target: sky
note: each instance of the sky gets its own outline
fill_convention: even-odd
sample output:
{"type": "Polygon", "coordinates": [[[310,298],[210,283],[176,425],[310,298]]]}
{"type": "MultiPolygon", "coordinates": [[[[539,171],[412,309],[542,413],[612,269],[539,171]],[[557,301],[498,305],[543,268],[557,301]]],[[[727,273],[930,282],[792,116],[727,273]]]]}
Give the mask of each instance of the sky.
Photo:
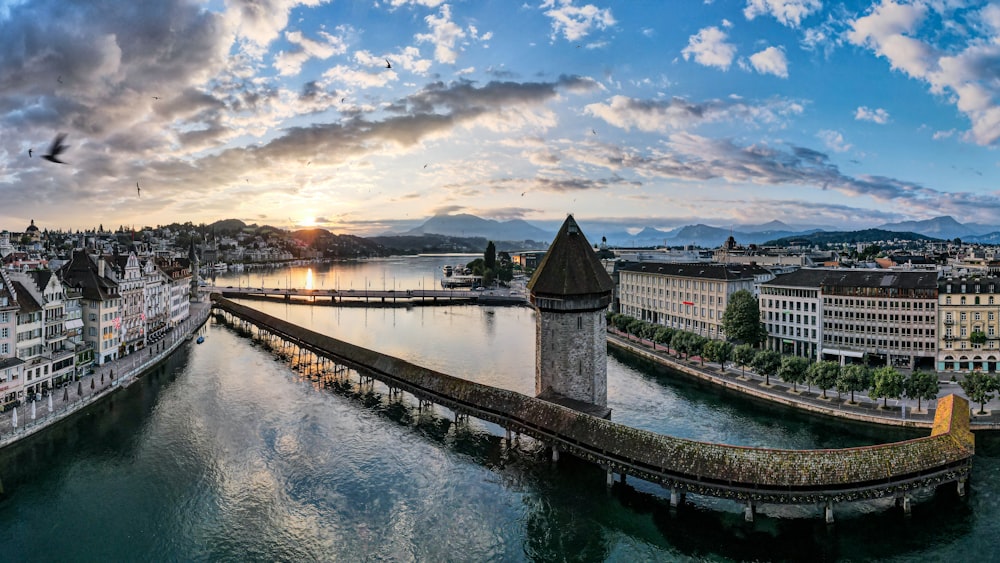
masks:
{"type": "Polygon", "coordinates": [[[371,235],[408,229],[434,215],[466,213],[497,220],[523,219],[545,228],[573,213],[579,222],[600,221],[633,230],[701,223],[732,228],[778,220],[793,226],[855,228],[950,215],[961,222],[993,223],[1000,214],[1000,1],[942,0],[835,2],[824,0],[665,0],[654,2],[595,0],[392,0],[367,2],[308,0],[135,1],[0,0],[0,229],[22,231],[31,219],[42,229],[118,228],[234,219],[289,228],[320,226],[338,234],[371,235]],[[43,159],[58,134],[66,134],[59,164],[43,159]]]}

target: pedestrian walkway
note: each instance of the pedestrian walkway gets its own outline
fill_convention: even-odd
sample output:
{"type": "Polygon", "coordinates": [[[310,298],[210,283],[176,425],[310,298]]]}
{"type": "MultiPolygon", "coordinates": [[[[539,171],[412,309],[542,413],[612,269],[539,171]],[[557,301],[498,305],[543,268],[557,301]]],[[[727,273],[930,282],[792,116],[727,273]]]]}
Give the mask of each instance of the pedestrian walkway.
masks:
{"type": "MultiPolygon", "coordinates": [[[[749,369],[744,370],[734,364],[728,364],[723,371],[719,365],[695,356],[682,360],[673,350],[648,340],[611,329],[608,333],[609,343],[638,353],[650,359],[727,388],[790,406],[828,415],[869,422],[901,426],[932,427],[938,400],[920,402],[922,409],[918,411],[916,399],[887,400],[870,398],[866,393],[855,392],[853,404],[849,402],[850,396],[840,394],[834,389],[827,390],[825,400],[821,391],[799,384],[796,389],[776,376],[769,377],[770,385],[765,385],[764,377],[759,376],[749,369]]],[[[1000,430],[1000,399],[994,398],[985,405],[986,415],[978,415],[979,404],[969,401],[972,412],[972,430],[1000,430]]],[[[941,381],[938,398],[953,394],[967,398],[959,385],[949,381],[941,381]]]]}
{"type": "Polygon", "coordinates": [[[167,357],[184,344],[188,337],[201,327],[207,319],[211,308],[210,303],[191,303],[189,316],[157,342],[127,356],[96,366],[93,373],[83,376],[79,381],[68,382],[61,388],[50,391],[48,396],[36,401],[25,401],[18,407],[0,415],[0,447],[6,446],[47,426],[101,399],[117,389],[126,387],[138,378],[141,374],[167,357]]]}

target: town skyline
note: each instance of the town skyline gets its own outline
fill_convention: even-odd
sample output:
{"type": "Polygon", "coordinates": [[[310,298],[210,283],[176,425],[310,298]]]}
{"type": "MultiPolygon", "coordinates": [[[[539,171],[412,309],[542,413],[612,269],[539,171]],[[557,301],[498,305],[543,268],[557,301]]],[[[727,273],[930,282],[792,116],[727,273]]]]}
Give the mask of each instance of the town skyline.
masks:
{"type": "Polygon", "coordinates": [[[368,4],[273,0],[254,6],[165,2],[146,10],[110,10],[97,4],[70,6],[54,1],[0,3],[0,75],[5,76],[0,112],[3,130],[19,132],[0,139],[0,223],[19,229],[27,219],[71,229],[205,222],[231,217],[290,229],[317,226],[337,233],[367,236],[403,229],[433,215],[466,213],[489,219],[553,223],[572,213],[580,220],[669,229],[694,223],[724,226],[780,222],[857,228],[950,215],[962,222],[991,222],[1000,207],[995,191],[1000,89],[990,78],[1000,56],[1000,6],[992,2],[822,2],[818,0],[747,0],[643,6],[619,2],[551,0],[517,6],[396,0],[368,4]],[[66,134],[60,164],[42,159],[58,134],[66,134]]]}

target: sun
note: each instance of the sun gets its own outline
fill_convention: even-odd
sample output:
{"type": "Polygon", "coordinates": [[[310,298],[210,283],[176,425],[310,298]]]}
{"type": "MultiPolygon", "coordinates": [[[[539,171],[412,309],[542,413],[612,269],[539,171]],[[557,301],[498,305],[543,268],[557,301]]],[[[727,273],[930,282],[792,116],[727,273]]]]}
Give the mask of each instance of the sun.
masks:
{"type": "Polygon", "coordinates": [[[314,217],[307,217],[300,220],[299,225],[303,227],[312,227],[316,226],[316,221],[314,217]]]}

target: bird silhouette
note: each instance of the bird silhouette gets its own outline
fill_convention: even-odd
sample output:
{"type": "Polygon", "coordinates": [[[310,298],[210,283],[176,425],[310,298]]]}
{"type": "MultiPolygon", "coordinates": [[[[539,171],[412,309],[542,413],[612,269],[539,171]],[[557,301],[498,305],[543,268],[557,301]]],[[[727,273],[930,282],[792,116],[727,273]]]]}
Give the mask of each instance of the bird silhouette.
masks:
{"type": "Polygon", "coordinates": [[[66,134],[60,132],[53,141],[49,149],[49,153],[42,156],[45,159],[55,163],[64,164],[64,162],[57,157],[69,147],[63,144],[66,134]]]}
{"type": "Polygon", "coordinates": [[[428,165],[426,163],[425,165],[424,163],[423,168],[426,169],[428,165]]]}
{"type": "Polygon", "coordinates": [[[157,100],[161,99],[160,98],[159,96],[152,96],[152,99],[157,100]]]}
{"type": "Polygon", "coordinates": [[[57,82],[61,84],[63,84],[63,81],[61,76],[60,74],[57,78],[57,82]]]}
{"type": "Polygon", "coordinates": [[[137,197],[141,197],[141,190],[139,184],[139,182],[138,181],[136,185],[137,187],[137,197]]]}
{"type": "Polygon", "coordinates": [[[526,192],[522,192],[521,195],[521,197],[525,197],[524,196],[526,192]]]}
{"type": "Polygon", "coordinates": [[[29,148],[28,151],[29,158],[31,158],[32,157],[33,149],[29,148]]]}
{"type": "Polygon", "coordinates": [[[346,99],[347,98],[341,98],[341,103],[344,103],[346,99]]]}
{"type": "Polygon", "coordinates": [[[592,129],[592,133],[593,135],[597,135],[597,133],[595,129],[592,129]]]}
{"type": "Polygon", "coordinates": [[[388,60],[389,59],[385,59],[387,64],[386,63],[386,68],[392,69],[391,64],[388,60]]]}

